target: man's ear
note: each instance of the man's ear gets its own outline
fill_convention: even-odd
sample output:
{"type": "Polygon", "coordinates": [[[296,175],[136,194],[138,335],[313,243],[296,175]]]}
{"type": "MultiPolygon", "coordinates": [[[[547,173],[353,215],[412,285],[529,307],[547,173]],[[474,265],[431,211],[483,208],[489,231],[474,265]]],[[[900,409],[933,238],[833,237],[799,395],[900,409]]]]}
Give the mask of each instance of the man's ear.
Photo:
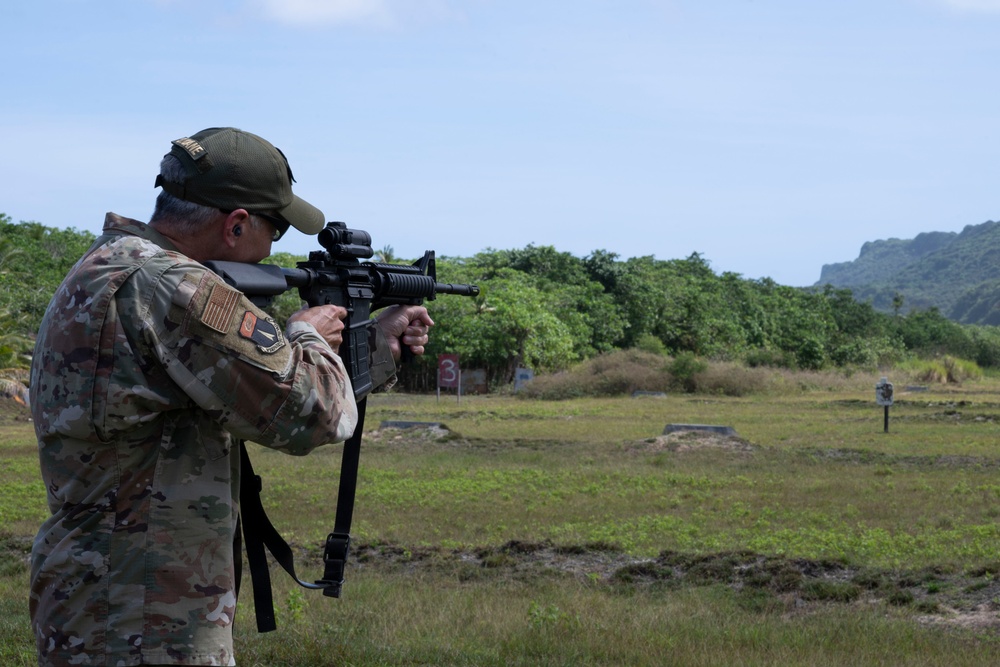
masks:
{"type": "Polygon", "coordinates": [[[235,247],[240,237],[245,233],[250,224],[250,214],[244,209],[236,209],[227,215],[222,230],[222,239],[224,244],[231,248],[235,247]]]}

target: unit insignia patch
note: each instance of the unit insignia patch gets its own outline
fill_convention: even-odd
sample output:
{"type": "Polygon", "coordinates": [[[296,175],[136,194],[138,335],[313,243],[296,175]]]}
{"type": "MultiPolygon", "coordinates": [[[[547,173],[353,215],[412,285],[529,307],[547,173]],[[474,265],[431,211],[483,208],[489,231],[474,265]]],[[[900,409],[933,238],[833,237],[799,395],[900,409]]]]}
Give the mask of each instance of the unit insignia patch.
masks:
{"type": "Polygon", "coordinates": [[[250,311],[246,311],[242,320],[239,331],[240,336],[254,342],[260,351],[267,354],[271,354],[283,347],[285,343],[282,333],[272,318],[260,318],[250,311]]]}

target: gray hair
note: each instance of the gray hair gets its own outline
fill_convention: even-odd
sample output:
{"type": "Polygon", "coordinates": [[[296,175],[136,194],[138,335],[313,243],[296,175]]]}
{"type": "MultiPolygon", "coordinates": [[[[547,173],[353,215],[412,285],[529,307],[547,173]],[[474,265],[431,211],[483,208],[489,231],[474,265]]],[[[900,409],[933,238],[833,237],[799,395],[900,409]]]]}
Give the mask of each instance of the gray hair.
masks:
{"type": "MultiPolygon", "coordinates": [[[[221,213],[219,209],[183,200],[161,189],[157,197],[150,223],[165,225],[182,234],[195,234],[214,222],[221,213]]],[[[168,153],[160,163],[160,173],[164,180],[175,183],[183,183],[186,176],[185,169],[177,157],[168,153]]],[[[250,223],[255,229],[264,223],[257,215],[250,214],[250,223]]]]}
{"type": "MultiPolygon", "coordinates": [[[[186,234],[192,234],[196,233],[216,220],[221,213],[218,209],[183,200],[161,189],[157,197],[150,223],[166,225],[178,232],[186,234]]],[[[161,162],[160,167],[160,173],[164,180],[175,183],[183,183],[186,175],[184,168],[176,156],[167,153],[161,162]]]]}

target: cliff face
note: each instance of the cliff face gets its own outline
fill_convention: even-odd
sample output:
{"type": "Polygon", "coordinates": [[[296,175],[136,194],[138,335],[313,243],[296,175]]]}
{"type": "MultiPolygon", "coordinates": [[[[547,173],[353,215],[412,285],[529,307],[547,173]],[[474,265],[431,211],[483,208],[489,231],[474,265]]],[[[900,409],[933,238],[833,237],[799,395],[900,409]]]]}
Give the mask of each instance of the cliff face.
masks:
{"type": "Polygon", "coordinates": [[[988,221],[981,224],[967,226],[960,232],[936,232],[922,233],[909,240],[893,239],[871,241],[864,244],[856,261],[823,265],[818,286],[829,285],[851,288],[858,300],[870,300],[877,309],[891,312],[896,295],[903,297],[903,310],[935,307],[950,318],[963,323],[1000,324],[1000,222],[988,221]]]}

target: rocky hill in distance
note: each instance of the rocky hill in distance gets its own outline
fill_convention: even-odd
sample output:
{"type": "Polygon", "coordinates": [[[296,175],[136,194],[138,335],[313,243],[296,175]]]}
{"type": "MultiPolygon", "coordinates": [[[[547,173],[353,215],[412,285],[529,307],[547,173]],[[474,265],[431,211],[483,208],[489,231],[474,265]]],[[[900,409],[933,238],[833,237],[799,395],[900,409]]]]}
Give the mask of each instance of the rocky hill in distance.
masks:
{"type": "Polygon", "coordinates": [[[896,238],[866,242],[856,260],[823,266],[817,287],[828,285],[850,288],[858,301],[870,301],[877,310],[893,312],[901,305],[900,312],[935,307],[948,318],[960,323],[1000,325],[1000,222],[988,221],[981,224],[967,226],[960,232],[933,232],[918,234],[914,239],[902,240],[896,238]]]}

